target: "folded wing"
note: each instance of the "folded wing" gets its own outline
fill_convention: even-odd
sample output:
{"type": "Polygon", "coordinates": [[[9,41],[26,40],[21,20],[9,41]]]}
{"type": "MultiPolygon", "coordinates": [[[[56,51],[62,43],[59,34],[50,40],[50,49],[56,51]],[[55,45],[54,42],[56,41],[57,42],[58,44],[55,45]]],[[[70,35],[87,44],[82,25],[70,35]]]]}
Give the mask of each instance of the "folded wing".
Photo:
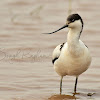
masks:
{"type": "Polygon", "coordinates": [[[54,65],[55,62],[59,57],[62,49],[64,45],[64,43],[59,45],[54,49],[52,57],[52,62],[54,65]]]}

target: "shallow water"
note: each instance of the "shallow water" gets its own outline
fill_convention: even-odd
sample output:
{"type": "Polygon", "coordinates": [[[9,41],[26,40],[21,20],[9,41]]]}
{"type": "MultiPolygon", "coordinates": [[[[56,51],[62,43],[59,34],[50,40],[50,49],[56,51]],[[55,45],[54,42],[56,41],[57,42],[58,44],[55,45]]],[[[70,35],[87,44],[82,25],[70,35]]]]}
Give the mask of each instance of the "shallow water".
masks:
{"type": "Polygon", "coordinates": [[[100,57],[100,34],[99,36],[100,30],[100,12],[99,14],[100,6],[100,0],[74,0],[72,4],[72,13],[79,13],[82,17],[85,23],[84,30],[82,34],[81,39],[89,48],[91,52],[92,58],[92,63],[89,69],[79,77],[78,87],[77,90],[78,94],[73,98],[73,94],[74,83],[75,77],[66,76],[63,80],[63,94],[61,97],[59,94],[59,84],[60,78],[55,72],[52,65],[51,60],[52,51],[57,45],[66,41],[66,33],[68,32],[68,28],[53,35],[45,35],[40,33],[51,32],[65,24],[66,18],[68,15],[68,0],[27,0],[2,0],[0,3],[0,66],[0,100],[66,100],[70,98],[75,100],[79,99],[86,100],[86,99],[91,100],[100,100],[100,65],[99,61],[100,57]],[[89,93],[96,93],[90,97],[86,95],[89,93]]]}

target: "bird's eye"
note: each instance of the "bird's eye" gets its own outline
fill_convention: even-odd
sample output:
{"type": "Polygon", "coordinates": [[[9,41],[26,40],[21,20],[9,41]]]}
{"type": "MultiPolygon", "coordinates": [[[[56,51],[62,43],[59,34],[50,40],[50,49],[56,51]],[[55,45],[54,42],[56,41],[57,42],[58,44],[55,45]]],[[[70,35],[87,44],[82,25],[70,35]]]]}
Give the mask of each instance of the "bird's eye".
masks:
{"type": "Polygon", "coordinates": [[[74,20],[76,19],[72,19],[72,22],[76,21],[74,20]]]}

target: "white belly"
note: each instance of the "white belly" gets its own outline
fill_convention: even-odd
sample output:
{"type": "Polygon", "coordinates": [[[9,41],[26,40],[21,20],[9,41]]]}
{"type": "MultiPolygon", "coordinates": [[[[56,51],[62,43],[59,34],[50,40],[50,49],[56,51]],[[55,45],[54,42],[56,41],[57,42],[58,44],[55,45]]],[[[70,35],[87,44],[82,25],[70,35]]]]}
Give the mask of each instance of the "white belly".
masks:
{"type": "Polygon", "coordinates": [[[85,48],[84,53],[82,55],[75,57],[77,56],[73,56],[69,53],[67,52],[69,51],[64,50],[62,51],[60,56],[56,62],[55,61],[54,67],[55,71],[61,76],[70,75],[77,76],[81,74],[88,69],[89,66],[91,62],[91,57],[89,52],[87,48],[85,48]]]}

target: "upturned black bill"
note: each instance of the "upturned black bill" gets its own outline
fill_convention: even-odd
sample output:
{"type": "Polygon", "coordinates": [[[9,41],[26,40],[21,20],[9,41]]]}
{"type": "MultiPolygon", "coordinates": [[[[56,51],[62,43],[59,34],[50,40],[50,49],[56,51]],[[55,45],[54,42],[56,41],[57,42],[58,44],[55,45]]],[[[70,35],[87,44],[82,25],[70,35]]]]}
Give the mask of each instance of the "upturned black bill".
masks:
{"type": "Polygon", "coordinates": [[[43,33],[46,34],[52,34],[57,32],[67,27],[68,27],[68,25],[64,25],[64,26],[53,32],[49,33],[43,33]]]}

